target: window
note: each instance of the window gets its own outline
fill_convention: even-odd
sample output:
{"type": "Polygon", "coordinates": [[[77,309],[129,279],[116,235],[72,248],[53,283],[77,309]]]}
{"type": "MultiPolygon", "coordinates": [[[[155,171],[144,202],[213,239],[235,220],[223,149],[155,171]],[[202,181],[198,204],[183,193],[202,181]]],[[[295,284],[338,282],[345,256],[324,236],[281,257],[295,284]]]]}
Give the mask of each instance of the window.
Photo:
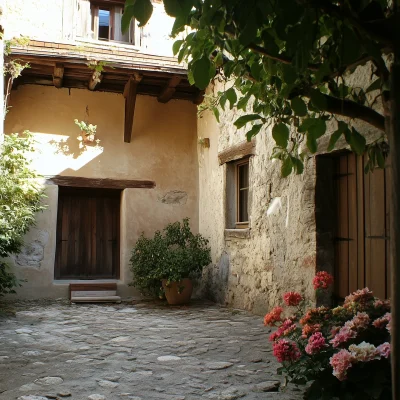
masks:
{"type": "Polygon", "coordinates": [[[140,36],[141,30],[135,27],[135,22],[132,20],[129,31],[123,34],[121,30],[121,23],[124,7],[124,1],[113,0],[105,1],[78,0],[78,5],[77,26],[76,35],[85,39],[91,39],[103,41],[111,41],[136,45],[140,45],[140,36]]]}
{"type": "Polygon", "coordinates": [[[248,227],[248,223],[249,219],[248,214],[248,205],[249,183],[249,161],[247,160],[244,162],[238,163],[236,166],[236,184],[237,192],[236,196],[237,204],[237,210],[236,227],[248,227]]]}
{"type": "Polygon", "coordinates": [[[249,227],[249,169],[249,158],[234,162],[230,162],[226,164],[226,170],[227,174],[226,179],[226,227],[229,229],[245,229],[249,227]]]}

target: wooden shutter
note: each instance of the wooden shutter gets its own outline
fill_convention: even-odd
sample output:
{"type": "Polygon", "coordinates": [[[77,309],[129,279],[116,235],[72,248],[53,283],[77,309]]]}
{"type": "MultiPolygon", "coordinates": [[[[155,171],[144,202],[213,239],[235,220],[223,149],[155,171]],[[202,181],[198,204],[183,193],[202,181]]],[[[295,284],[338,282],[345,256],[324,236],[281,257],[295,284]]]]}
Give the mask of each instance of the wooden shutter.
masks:
{"type": "Polygon", "coordinates": [[[364,174],[364,158],[347,153],[337,157],[335,181],[337,210],[337,218],[335,244],[335,264],[336,286],[335,290],[338,297],[342,299],[351,292],[367,286],[372,290],[377,297],[384,298],[389,297],[390,293],[388,249],[389,243],[389,197],[386,183],[388,179],[388,170],[377,169],[372,173],[364,174]]]}
{"type": "Polygon", "coordinates": [[[89,0],[77,0],[77,17],[76,36],[86,38],[91,38],[92,34],[91,33],[91,9],[89,0]]]}
{"type": "MultiPolygon", "coordinates": [[[[123,7],[117,6],[115,7],[114,8],[113,19],[114,35],[113,40],[123,42],[129,43],[130,41],[130,34],[129,30],[123,34],[121,28],[121,20],[123,13],[123,7]]],[[[133,22],[131,22],[132,26],[133,22]]]]}

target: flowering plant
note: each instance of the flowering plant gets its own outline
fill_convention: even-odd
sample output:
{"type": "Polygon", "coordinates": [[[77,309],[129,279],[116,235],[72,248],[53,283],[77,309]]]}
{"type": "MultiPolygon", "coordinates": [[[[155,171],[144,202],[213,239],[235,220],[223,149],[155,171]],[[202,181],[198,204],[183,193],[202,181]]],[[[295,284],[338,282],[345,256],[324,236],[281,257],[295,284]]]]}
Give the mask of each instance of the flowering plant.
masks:
{"type": "MultiPolygon", "coordinates": [[[[322,307],[305,309],[306,304],[301,294],[294,292],[285,293],[283,297],[284,303],[291,308],[295,307],[293,315],[282,319],[283,307],[276,307],[264,317],[264,325],[278,327],[269,337],[273,345],[273,354],[282,365],[278,372],[287,374],[291,381],[298,384],[309,384],[304,397],[311,400],[324,399],[391,399],[390,350],[390,336],[391,318],[389,301],[376,299],[370,289],[366,288],[355,292],[345,298],[343,305],[333,308],[322,307]]],[[[333,276],[323,271],[314,276],[313,285],[316,290],[327,290],[333,282],[333,276]]]]}

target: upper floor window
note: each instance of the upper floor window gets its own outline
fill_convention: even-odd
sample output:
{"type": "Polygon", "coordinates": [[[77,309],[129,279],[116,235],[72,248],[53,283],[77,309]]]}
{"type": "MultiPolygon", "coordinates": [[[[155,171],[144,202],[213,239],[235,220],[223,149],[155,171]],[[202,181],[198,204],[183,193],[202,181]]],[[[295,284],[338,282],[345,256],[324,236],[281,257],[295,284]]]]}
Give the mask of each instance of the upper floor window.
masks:
{"type": "Polygon", "coordinates": [[[78,0],[77,36],[87,39],[91,39],[105,41],[112,41],[122,43],[127,43],[135,45],[140,45],[140,29],[136,27],[134,21],[131,22],[130,29],[126,32],[122,34],[121,27],[121,23],[124,7],[124,1],[120,0],[99,1],[83,0],[78,0]]]}
{"type": "Polygon", "coordinates": [[[236,225],[237,228],[247,228],[249,223],[248,206],[249,184],[249,160],[247,160],[240,162],[236,164],[236,191],[237,189],[236,200],[237,204],[236,208],[237,212],[236,225]]]}

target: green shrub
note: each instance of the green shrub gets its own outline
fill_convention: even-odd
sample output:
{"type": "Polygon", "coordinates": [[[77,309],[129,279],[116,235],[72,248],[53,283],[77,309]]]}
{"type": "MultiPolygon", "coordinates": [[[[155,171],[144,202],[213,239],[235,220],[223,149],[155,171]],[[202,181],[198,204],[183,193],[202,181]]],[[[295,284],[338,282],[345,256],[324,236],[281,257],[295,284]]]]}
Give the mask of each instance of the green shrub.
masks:
{"type": "MultiPolygon", "coordinates": [[[[17,134],[6,135],[4,141],[0,147],[0,257],[5,258],[12,254],[19,252],[23,244],[22,237],[35,222],[35,214],[44,208],[41,204],[41,200],[44,196],[42,185],[37,181],[38,175],[31,167],[31,162],[27,155],[34,150],[33,146],[34,142],[32,135],[27,131],[21,136],[17,134]]],[[[0,260],[0,296],[12,292],[12,288],[18,285],[17,281],[14,274],[10,272],[5,262],[0,260]]]]}
{"type": "Polygon", "coordinates": [[[138,288],[143,294],[150,295],[155,295],[159,294],[161,284],[160,281],[165,279],[169,282],[178,282],[185,278],[196,278],[201,274],[203,267],[207,265],[211,262],[210,251],[207,240],[199,234],[195,235],[191,232],[188,217],[181,222],[177,222],[167,225],[163,232],[157,231],[152,239],[148,239],[142,234],[136,243],[132,251],[131,261],[131,270],[133,274],[133,280],[132,285],[138,288]]]}

